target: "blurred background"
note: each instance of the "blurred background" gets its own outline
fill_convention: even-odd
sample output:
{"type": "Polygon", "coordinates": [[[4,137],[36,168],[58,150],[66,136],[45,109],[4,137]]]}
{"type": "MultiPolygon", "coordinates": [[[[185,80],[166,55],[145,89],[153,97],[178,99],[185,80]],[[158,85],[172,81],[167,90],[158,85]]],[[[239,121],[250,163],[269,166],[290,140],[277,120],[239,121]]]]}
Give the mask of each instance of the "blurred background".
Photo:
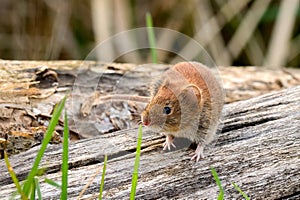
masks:
{"type": "MultiPolygon", "coordinates": [[[[237,66],[270,66],[276,68],[283,66],[300,68],[300,10],[299,6],[300,0],[170,0],[166,1],[156,0],[37,0],[0,0],[0,59],[29,60],[64,60],[68,59],[77,60],[84,59],[96,45],[117,33],[135,28],[146,26],[145,17],[147,12],[151,13],[153,21],[153,26],[172,29],[183,33],[199,42],[210,54],[217,65],[228,66],[232,65],[237,66]]],[[[171,54],[164,54],[164,57],[160,58],[160,62],[167,62],[171,54]]],[[[121,62],[133,62],[130,58],[125,56],[117,61],[121,62]]],[[[170,38],[166,41],[171,44],[177,42],[170,38]]],[[[138,59],[135,62],[146,62],[138,59]]],[[[189,49],[188,44],[185,49],[189,49]]]]}

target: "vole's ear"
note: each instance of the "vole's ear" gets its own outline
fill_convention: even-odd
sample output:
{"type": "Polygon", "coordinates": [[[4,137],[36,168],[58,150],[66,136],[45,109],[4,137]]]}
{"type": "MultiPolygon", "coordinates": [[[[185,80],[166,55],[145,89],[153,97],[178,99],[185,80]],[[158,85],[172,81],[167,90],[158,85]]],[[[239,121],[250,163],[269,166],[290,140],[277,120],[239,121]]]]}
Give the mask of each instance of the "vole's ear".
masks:
{"type": "Polygon", "coordinates": [[[201,104],[202,106],[202,91],[197,85],[193,84],[188,84],[186,85],[181,88],[181,92],[179,92],[183,94],[185,93],[189,90],[187,89],[191,89],[189,88],[193,89],[193,91],[197,98],[200,106],[201,104]]]}

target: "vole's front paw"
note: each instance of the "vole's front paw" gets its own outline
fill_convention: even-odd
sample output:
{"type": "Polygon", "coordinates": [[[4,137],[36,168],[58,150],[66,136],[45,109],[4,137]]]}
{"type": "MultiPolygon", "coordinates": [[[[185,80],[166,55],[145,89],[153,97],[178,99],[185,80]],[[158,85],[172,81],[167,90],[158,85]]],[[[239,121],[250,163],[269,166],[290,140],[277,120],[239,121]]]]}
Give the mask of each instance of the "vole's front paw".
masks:
{"type": "Polygon", "coordinates": [[[174,137],[171,135],[167,135],[166,138],[166,140],[163,145],[163,150],[168,150],[166,149],[171,150],[171,146],[175,148],[176,148],[176,147],[173,142],[174,141],[174,137]]]}

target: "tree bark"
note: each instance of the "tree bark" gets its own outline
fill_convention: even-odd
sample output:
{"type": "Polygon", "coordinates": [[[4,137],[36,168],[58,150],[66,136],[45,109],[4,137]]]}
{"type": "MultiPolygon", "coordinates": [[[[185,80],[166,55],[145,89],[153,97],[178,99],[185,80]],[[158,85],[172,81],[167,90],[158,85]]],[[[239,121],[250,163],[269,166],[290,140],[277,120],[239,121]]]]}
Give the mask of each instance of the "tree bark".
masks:
{"type": "MultiPolygon", "coordinates": [[[[210,167],[215,167],[225,191],[225,199],[242,199],[241,195],[233,188],[232,183],[236,183],[251,199],[300,199],[300,86],[280,91],[225,105],[223,122],[216,139],[205,151],[206,158],[197,163],[190,161],[190,154],[193,150],[187,148],[189,142],[178,138],[179,149],[169,152],[162,152],[163,137],[146,129],[143,132],[142,150],[139,169],[139,176],[136,197],[138,199],[216,199],[219,191],[211,173],[210,167]]],[[[129,199],[137,136],[137,128],[133,128],[114,132],[88,139],[80,140],[69,145],[69,199],[76,199],[84,186],[103,163],[104,154],[108,154],[108,162],[104,190],[104,199],[129,199]]],[[[46,167],[47,171],[46,177],[60,182],[61,178],[60,166],[62,149],[61,145],[53,145],[48,147],[40,167],[46,167]]],[[[26,152],[10,157],[11,164],[20,180],[24,180],[31,167],[39,147],[35,147],[26,152]]],[[[3,160],[0,160],[0,176],[0,197],[8,197],[15,189],[3,160]]],[[[101,177],[101,172],[94,179],[84,194],[81,199],[97,199],[101,177]]],[[[44,199],[59,199],[60,191],[55,188],[44,183],[41,183],[42,194],[44,199]]]]}

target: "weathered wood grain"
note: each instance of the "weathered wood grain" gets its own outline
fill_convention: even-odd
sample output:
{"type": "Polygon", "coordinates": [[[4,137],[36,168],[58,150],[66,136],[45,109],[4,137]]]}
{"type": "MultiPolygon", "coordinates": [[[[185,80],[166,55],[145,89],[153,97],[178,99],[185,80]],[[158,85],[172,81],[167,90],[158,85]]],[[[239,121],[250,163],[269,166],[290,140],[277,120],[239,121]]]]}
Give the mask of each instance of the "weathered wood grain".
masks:
{"type": "MultiPolygon", "coordinates": [[[[210,171],[211,166],[215,168],[219,175],[225,190],[225,199],[242,199],[241,195],[233,188],[232,182],[236,183],[253,199],[300,199],[300,86],[292,88],[264,95],[247,100],[229,104],[225,106],[222,131],[219,132],[215,142],[205,150],[206,158],[197,163],[191,162],[189,154],[193,151],[185,148],[170,152],[162,152],[161,145],[164,139],[160,136],[147,130],[144,131],[139,178],[137,190],[137,199],[217,199],[218,189],[210,171]]],[[[89,139],[81,140],[70,145],[69,199],[76,199],[83,187],[94,174],[98,167],[102,165],[104,154],[108,154],[109,158],[105,182],[104,195],[105,199],[129,199],[131,179],[134,162],[137,128],[114,132],[89,139]]],[[[61,175],[59,171],[61,162],[61,146],[50,146],[47,151],[41,166],[47,167],[47,177],[60,182],[61,175]]],[[[28,151],[11,157],[11,163],[20,180],[25,178],[35,157],[38,146],[28,151]]],[[[14,187],[6,170],[4,161],[0,160],[0,197],[7,197],[12,193],[14,187]]],[[[98,174],[81,199],[97,199],[101,174],[98,174]]],[[[59,190],[42,182],[41,186],[44,199],[59,199],[59,190]]]]}
{"type": "MultiPolygon", "coordinates": [[[[18,131],[24,134],[30,133],[32,128],[38,126],[42,126],[46,127],[50,118],[44,116],[50,116],[55,104],[61,100],[68,90],[72,91],[66,106],[70,114],[69,116],[71,133],[72,139],[85,138],[93,137],[106,133],[131,127],[131,119],[135,116],[129,111],[135,111],[134,106],[130,105],[126,102],[123,104],[108,104],[100,106],[96,108],[93,116],[86,118],[80,116],[80,105],[96,90],[103,95],[120,93],[124,94],[141,95],[145,96],[149,95],[149,87],[154,78],[158,76],[170,66],[166,65],[160,65],[150,64],[146,65],[111,63],[104,63],[92,61],[16,61],[0,60],[0,155],[3,150],[3,146],[1,142],[5,135],[12,131],[18,131]],[[72,122],[77,122],[77,128],[75,123],[72,122]]],[[[226,103],[242,100],[246,99],[273,91],[291,87],[300,84],[300,69],[280,69],[276,70],[259,67],[219,67],[213,71],[218,72],[223,81],[223,85],[226,92],[226,103]]],[[[30,148],[30,146],[17,151],[11,150],[10,152],[17,152],[30,148]]],[[[57,131],[61,134],[61,128],[57,131]]],[[[137,111],[136,115],[139,116],[137,111]]]]}

